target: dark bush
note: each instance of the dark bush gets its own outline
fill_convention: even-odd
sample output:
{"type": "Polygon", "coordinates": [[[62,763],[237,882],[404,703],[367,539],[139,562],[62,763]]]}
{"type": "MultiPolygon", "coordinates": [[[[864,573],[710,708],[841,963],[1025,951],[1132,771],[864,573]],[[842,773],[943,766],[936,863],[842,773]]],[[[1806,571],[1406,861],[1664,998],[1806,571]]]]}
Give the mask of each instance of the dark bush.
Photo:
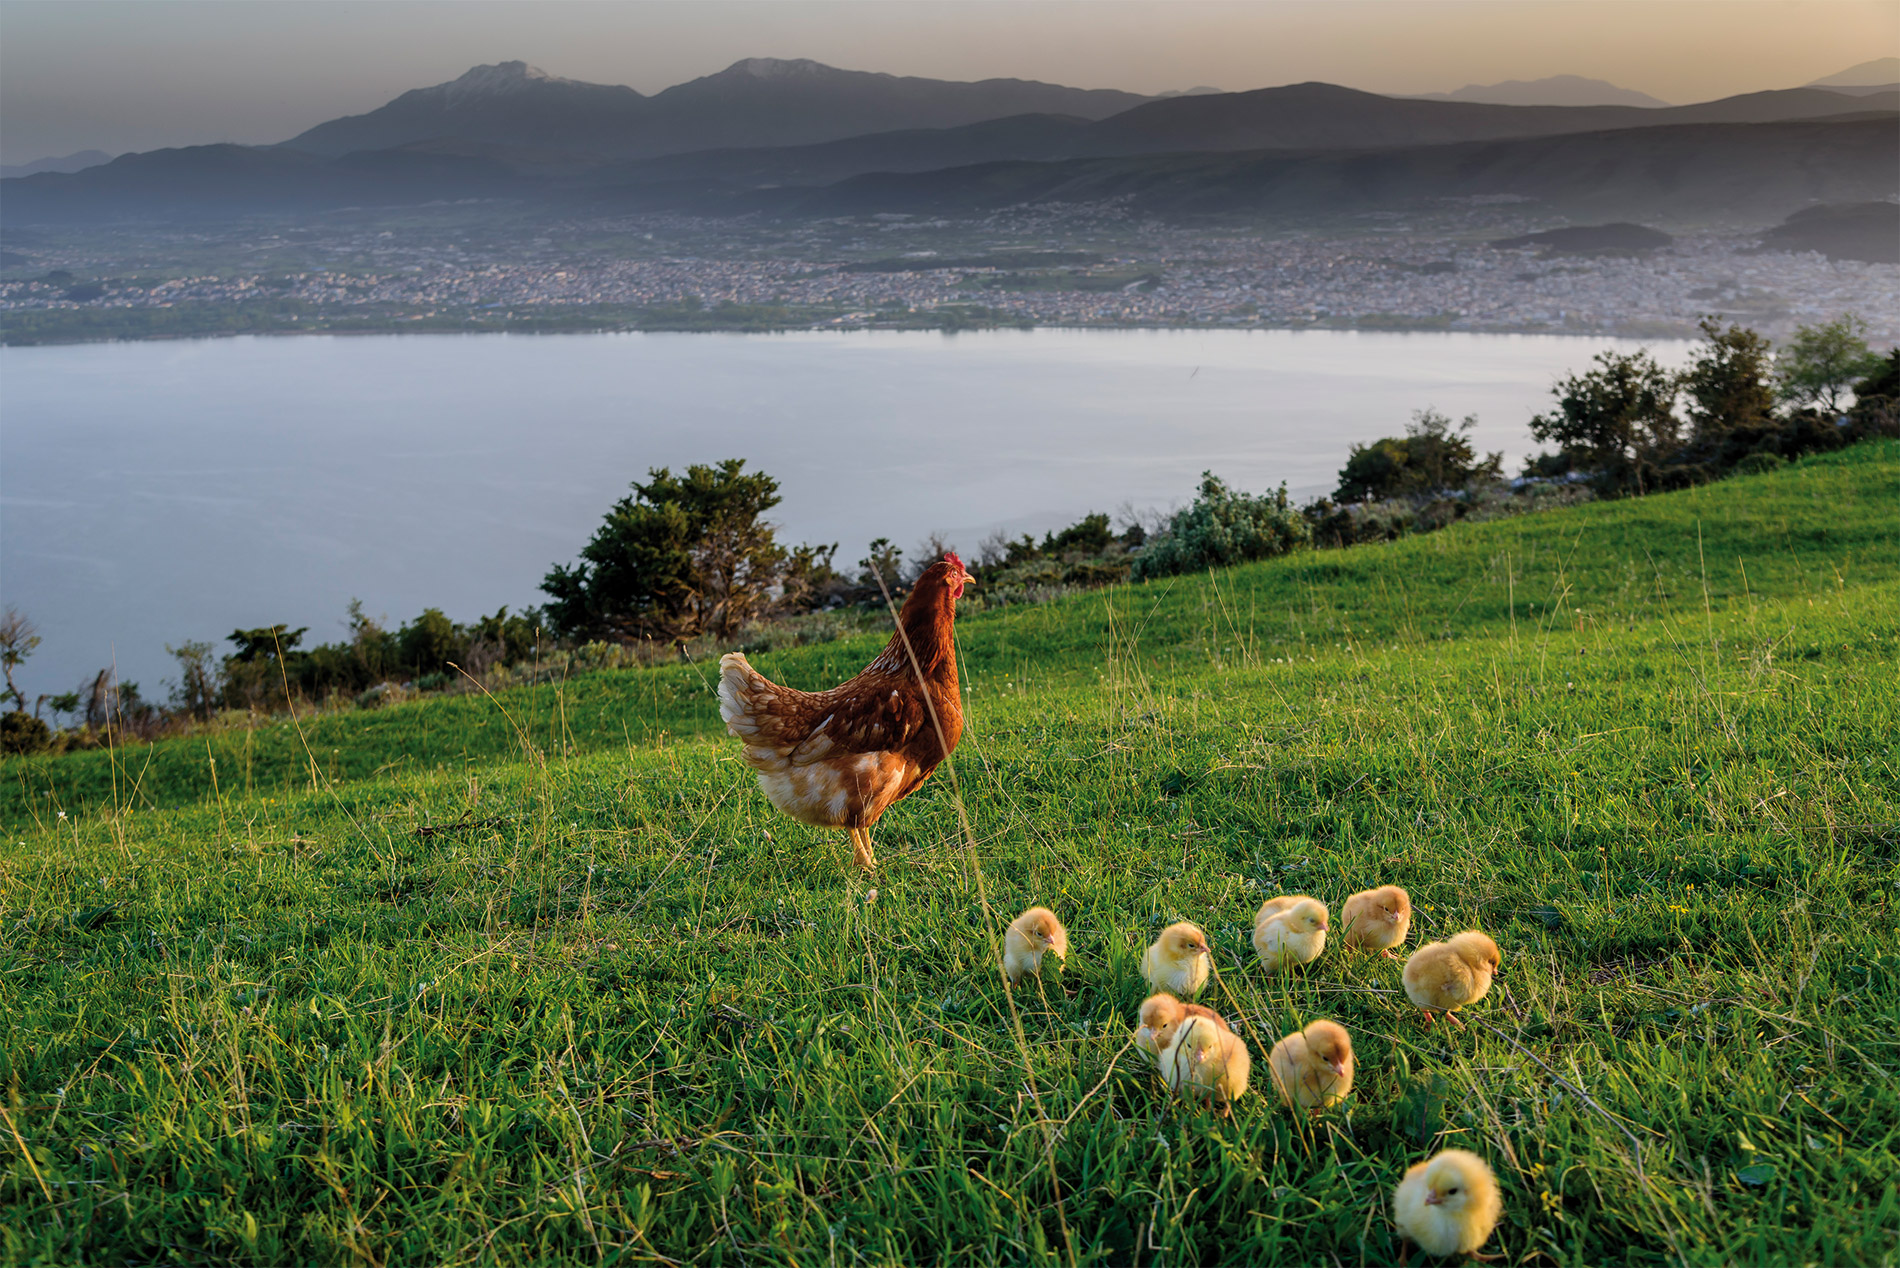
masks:
{"type": "Polygon", "coordinates": [[[1135,562],[1133,573],[1140,580],[1233,565],[1273,557],[1310,543],[1312,534],[1306,519],[1289,502],[1284,484],[1271,495],[1252,495],[1233,491],[1210,472],[1205,472],[1196,502],[1173,515],[1164,533],[1149,543],[1135,562]]]}
{"type": "Polygon", "coordinates": [[[43,721],[22,711],[15,710],[0,715],[0,751],[9,754],[28,754],[43,751],[53,746],[53,732],[43,721]]]}

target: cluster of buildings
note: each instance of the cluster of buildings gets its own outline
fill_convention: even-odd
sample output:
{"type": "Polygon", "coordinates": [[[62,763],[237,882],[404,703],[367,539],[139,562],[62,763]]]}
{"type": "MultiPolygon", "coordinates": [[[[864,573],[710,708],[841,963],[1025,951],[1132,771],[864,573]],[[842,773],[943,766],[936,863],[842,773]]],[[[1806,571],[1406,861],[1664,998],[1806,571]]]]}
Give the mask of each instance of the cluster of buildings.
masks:
{"type": "Polygon", "coordinates": [[[104,259],[80,273],[0,279],[0,311],[180,307],[286,300],[307,317],[372,313],[390,321],[458,315],[483,325],[591,310],[637,326],[645,315],[739,308],[783,310],[786,325],[923,325],[973,311],[992,321],[1071,326],[1329,326],[1670,336],[1693,334],[1697,319],[1712,312],[1775,336],[1850,311],[1866,319],[1877,339],[1900,340],[1900,267],[1757,249],[1751,238],[1704,233],[1640,255],[1553,255],[1533,247],[1502,248],[1481,237],[1374,224],[1343,235],[1290,231],[1267,235],[1134,224],[952,224],[888,217],[750,234],[720,223],[667,220],[567,226],[567,233],[528,239],[385,230],[297,244],[275,234],[246,248],[253,258],[297,258],[304,266],[276,271],[215,270],[160,278],[103,276],[104,259]],[[1086,252],[1044,267],[1034,253],[1076,249],[1086,252]]]}

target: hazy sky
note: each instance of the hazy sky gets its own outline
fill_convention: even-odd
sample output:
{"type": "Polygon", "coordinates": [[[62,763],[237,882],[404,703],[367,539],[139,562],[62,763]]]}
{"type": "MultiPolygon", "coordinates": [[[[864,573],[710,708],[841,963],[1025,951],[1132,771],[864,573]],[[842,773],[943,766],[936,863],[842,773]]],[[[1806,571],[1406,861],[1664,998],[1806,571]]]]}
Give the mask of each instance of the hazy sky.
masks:
{"type": "Polygon", "coordinates": [[[475,64],[522,58],[554,74],[652,92],[750,56],[809,57],[840,67],[955,79],[1007,76],[1147,92],[1209,84],[1231,91],[1315,79],[1381,92],[1442,92],[1467,84],[1568,73],[1603,78],[1677,103],[1800,84],[1900,50],[1900,5],[1886,0],[976,0],[0,0],[0,156],[13,163],[85,149],[119,151],[218,141],[275,143],[328,118],[371,110],[404,90],[448,80],[475,64]]]}

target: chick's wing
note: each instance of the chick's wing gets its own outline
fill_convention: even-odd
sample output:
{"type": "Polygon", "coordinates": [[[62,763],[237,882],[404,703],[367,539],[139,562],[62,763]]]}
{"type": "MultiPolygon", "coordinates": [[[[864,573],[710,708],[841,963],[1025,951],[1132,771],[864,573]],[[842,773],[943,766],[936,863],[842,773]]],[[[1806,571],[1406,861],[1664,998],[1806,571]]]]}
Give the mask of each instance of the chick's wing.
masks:
{"type": "Polygon", "coordinates": [[[1444,953],[1434,956],[1424,967],[1420,978],[1441,1003],[1454,1005],[1468,1002],[1474,990],[1473,973],[1463,960],[1446,949],[1444,953]]]}

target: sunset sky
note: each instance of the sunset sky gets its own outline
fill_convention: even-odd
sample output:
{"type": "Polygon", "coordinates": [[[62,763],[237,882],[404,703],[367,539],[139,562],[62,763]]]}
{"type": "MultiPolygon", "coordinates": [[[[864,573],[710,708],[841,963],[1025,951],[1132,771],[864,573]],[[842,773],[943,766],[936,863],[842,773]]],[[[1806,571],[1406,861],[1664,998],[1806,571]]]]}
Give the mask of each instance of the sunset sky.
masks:
{"type": "Polygon", "coordinates": [[[750,56],[809,57],[840,67],[952,79],[1004,76],[1148,92],[1211,85],[1232,91],[1316,79],[1379,92],[1412,93],[1567,73],[1605,79],[1677,103],[1804,83],[1900,50],[1900,6],[1885,0],[1361,0],[915,0],[376,0],[5,0],[0,3],[0,153],[9,163],[85,149],[119,151],[218,141],[275,143],[328,118],[373,109],[404,90],[454,78],[474,64],[521,58],[556,75],[655,91],[750,56]]]}

